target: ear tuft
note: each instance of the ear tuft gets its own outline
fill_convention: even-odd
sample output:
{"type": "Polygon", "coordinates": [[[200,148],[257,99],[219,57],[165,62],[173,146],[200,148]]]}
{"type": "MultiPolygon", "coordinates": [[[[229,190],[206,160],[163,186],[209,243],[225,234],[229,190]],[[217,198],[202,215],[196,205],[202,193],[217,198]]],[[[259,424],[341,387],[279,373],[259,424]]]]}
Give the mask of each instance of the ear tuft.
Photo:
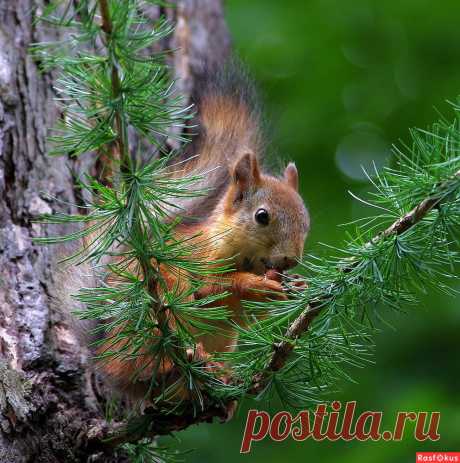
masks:
{"type": "Polygon", "coordinates": [[[292,163],[289,163],[284,172],[284,178],[288,185],[296,191],[298,191],[298,185],[299,181],[298,176],[298,172],[296,167],[294,163],[290,162],[292,163]]]}
{"type": "Polygon", "coordinates": [[[238,159],[233,169],[233,180],[238,186],[241,192],[243,192],[256,187],[260,181],[260,172],[258,160],[252,151],[246,151],[238,159]]]}

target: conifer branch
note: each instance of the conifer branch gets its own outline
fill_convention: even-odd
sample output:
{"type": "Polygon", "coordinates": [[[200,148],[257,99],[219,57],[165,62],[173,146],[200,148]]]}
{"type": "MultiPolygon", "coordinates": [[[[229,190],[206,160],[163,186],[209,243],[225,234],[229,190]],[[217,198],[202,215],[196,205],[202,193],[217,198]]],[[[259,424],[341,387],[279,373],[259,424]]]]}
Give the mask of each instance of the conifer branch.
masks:
{"type": "MultiPolygon", "coordinates": [[[[111,70],[111,81],[112,97],[113,101],[121,101],[114,114],[116,135],[117,133],[116,142],[119,148],[113,150],[113,157],[108,160],[109,164],[107,169],[104,169],[104,173],[103,177],[104,183],[110,185],[113,180],[115,171],[113,167],[114,161],[118,159],[120,173],[127,175],[134,174],[134,170],[130,154],[128,135],[128,125],[125,116],[124,99],[119,70],[120,66],[115,52],[112,48],[112,35],[114,31],[109,5],[107,0],[99,0],[102,23],[101,27],[105,34],[106,42],[111,70]]],[[[145,288],[151,299],[151,308],[154,313],[158,322],[158,328],[164,337],[170,337],[173,341],[171,344],[171,349],[177,359],[187,361],[185,350],[180,348],[180,343],[172,331],[169,326],[169,321],[158,293],[158,289],[159,273],[153,260],[143,255],[137,257],[142,272],[145,288]]],[[[138,235],[142,236],[142,230],[138,230],[138,235]]],[[[140,227],[140,224],[134,224],[133,227],[140,227]]]]}
{"type": "MultiPolygon", "coordinates": [[[[266,379],[271,373],[279,371],[284,365],[287,359],[295,347],[295,341],[301,336],[308,331],[313,321],[321,312],[324,307],[327,306],[329,297],[325,296],[310,302],[304,310],[289,326],[284,336],[285,340],[273,345],[273,353],[264,371],[257,373],[253,379],[253,384],[249,391],[254,394],[261,392],[265,386],[266,379]]],[[[400,235],[406,232],[418,223],[433,209],[439,206],[444,198],[448,195],[452,194],[452,185],[457,190],[460,186],[460,170],[455,173],[453,177],[440,184],[432,195],[426,198],[417,205],[409,212],[394,222],[387,228],[370,240],[365,246],[370,247],[387,238],[393,235],[400,235]]],[[[350,272],[359,263],[355,260],[347,266],[340,269],[341,272],[346,273],[350,272]]]]}
{"type": "MultiPolygon", "coordinates": [[[[88,432],[88,438],[90,443],[112,447],[128,442],[134,442],[147,436],[166,435],[172,432],[183,430],[194,424],[205,422],[212,422],[213,418],[217,418],[224,422],[227,418],[227,410],[225,406],[217,406],[215,402],[211,400],[199,411],[193,410],[185,411],[180,415],[171,414],[165,416],[157,412],[145,415],[143,419],[147,419],[145,427],[140,431],[129,422],[121,422],[110,425],[104,422],[92,426],[88,432]]],[[[273,353],[265,369],[254,375],[251,386],[247,392],[254,395],[258,394],[266,387],[266,383],[271,374],[278,371],[283,367],[294,348],[296,340],[307,332],[314,320],[328,304],[328,295],[310,302],[300,315],[289,326],[284,336],[285,340],[273,346],[273,353]]],[[[460,187],[460,170],[455,173],[453,177],[438,185],[433,194],[423,200],[409,212],[394,222],[367,242],[366,246],[373,246],[379,241],[394,235],[401,235],[419,223],[430,211],[439,206],[446,197],[457,191],[460,187]]],[[[344,273],[348,273],[358,264],[354,261],[339,270],[344,273]]],[[[238,379],[233,378],[233,382],[238,383],[238,379]]]]}
{"type": "Polygon", "coordinates": [[[226,422],[229,419],[226,407],[222,405],[220,406],[210,402],[199,411],[191,407],[179,414],[165,414],[160,411],[156,411],[148,410],[146,414],[131,420],[121,421],[108,423],[104,420],[91,423],[86,432],[87,445],[96,448],[100,450],[104,448],[111,449],[115,448],[122,444],[129,443],[135,443],[142,439],[160,436],[169,435],[173,432],[181,431],[186,429],[190,426],[202,423],[211,423],[215,417],[222,423],[226,422]]]}

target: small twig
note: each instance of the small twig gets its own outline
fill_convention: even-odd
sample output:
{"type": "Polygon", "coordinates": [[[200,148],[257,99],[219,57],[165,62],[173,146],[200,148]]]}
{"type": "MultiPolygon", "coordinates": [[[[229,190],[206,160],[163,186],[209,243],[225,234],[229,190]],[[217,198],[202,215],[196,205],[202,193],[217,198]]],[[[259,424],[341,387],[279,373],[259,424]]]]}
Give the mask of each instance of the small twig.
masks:
{"type": "Polygon", "coordinates": [[[161,435],[167,435],[173,432],[180,431],[192,425],[205,422],[210,423],[217,417],[222,423],[228,420],[228,409],[224,406],[209,402],[205,404],[202,410],[198,411],[191,405],[180,414],[165,414],[164,412],[149,409],[145,414],[139,417],[121,422],[108,422],[104,420],[100,420],[91,423],[86,432],[87,447],[93,447],[99,450],[106,449],[110,450],[124,443],[134,443],[144,438],[153,437],[161,435]]]}
{"type": "MultiPolygon", "coordinates": [[[[100,176],[103,183],[110,186],[112,184],[114,176],[114,162],[118,160],[122,172],[128,171],[131,161],[128,148],[128,140],[126,124],[119,110],[115,111],[115,127],[117,134],[116,144],[112,144],[112,153],[101,152],[98,159],[97,168],[101,173],[100,176]]],[[[113,30],[113,26],[107,0],[99,0],[100,9],[102,22],[101,27],[106,37],[107,44],[110,43],[113,30]]],[[[120,77],[118,70],[118,66],[115,57],[111,54],[109,47],[107,47],[110,55],[112,96],[115,99],[123,98],[120,77]]]]}

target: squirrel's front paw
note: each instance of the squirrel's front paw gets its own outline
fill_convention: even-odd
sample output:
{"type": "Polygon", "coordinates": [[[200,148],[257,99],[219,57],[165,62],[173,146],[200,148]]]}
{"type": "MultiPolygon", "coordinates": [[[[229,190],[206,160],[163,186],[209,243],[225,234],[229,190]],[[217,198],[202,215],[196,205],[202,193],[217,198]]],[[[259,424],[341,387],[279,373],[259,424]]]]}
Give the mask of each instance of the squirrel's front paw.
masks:
{"type": "Polygon", "coordinates": [[[261,277],[257,275],[252,282],[249,289],[251,294],[251,299],[266,300],[287,300],[287,296],[284,289],[283,285],[279,281],[267,278],[266,276],[261,277]]]}

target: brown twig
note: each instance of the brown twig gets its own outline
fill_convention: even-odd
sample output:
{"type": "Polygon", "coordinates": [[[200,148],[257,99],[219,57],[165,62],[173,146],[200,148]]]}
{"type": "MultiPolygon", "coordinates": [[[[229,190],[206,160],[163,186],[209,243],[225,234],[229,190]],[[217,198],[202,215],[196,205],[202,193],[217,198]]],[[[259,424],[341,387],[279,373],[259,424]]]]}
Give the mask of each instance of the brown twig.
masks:
{"type": "Polygon", "coordinates": [[[228,409],[224,406],[210,402],[205,404],[202,410],[198,411],[191,405],[179,414],[166,414],[161,411],[148,410],[145,414],[126,422],[114,422],[108,423],[104,420],[100,420],[91,423],[86,432],[87,447],[93,447],[100,451],[104,449],[110,450],[124,443],[134,443],[144,438],[166,435],[185,429],[192,425],[205,422],[210,423],[214,418],[218,418],[222,423],[228,420],[228,409]]]}
{"type": "MultiPolygon", "coordinates": [[[[114,173],[114,163],[118,162],[122,172],[126,171],[129,167],[130,159],[127,143],[127,129],[119,110],[115,112],[115,126],[117,137],[115,142],[111,144],[111,152],[108,153],[104,151],[100,153],[96,164],[96,168],[99,173],[100,181],[109,186],[113,185],[114,173]]],[[[99,0],[99,5],[102,19],[101,28],[105,34],[106,42],[109,43],[113,32],[113,26],[107,0],[99,0]]],[[[111,56],[111,74],[112,96],[115,99],[122,98],[122,90],[120,77],[117,64],[113,56],[111,56]]]]}

